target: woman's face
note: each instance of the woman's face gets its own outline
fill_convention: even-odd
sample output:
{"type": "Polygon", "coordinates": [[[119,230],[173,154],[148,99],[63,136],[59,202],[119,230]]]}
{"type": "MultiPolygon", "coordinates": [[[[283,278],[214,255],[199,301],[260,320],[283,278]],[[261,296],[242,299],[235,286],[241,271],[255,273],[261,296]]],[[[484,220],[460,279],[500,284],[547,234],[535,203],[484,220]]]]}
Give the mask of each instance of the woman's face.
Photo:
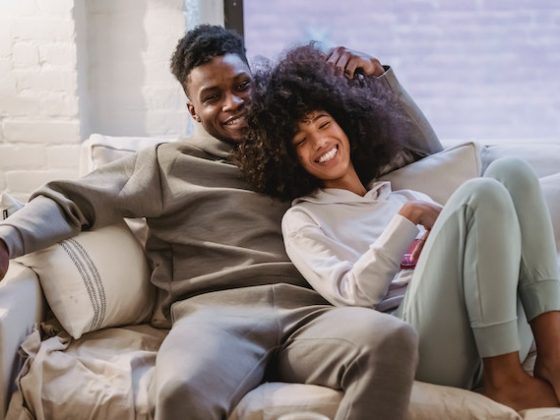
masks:
{"type": "Polygon", "coordinates": [[[293,145],[295,149],[300,163],[307,172],[323,182],[323,186],[329,188],[340,188],[344,181],[348,177],[350,172],[355,173],[350,158],[350,144],[347,136],[331,115],[324,111],[313,111],[308,114],[298,123],[297,131],[292,140],[293,145]]]}

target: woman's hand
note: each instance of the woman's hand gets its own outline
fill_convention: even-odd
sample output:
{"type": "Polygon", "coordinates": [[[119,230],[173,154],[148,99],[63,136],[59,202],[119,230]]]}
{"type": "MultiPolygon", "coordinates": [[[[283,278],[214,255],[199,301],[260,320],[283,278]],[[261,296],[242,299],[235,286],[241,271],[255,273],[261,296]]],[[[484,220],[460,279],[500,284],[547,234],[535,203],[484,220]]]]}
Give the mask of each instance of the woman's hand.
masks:
{"type": "Polygon", "coordinates": [[[427,230],[431,230],[442,209],[440,205],[435,203],[418,200],[416,200],[405,203],[399,212],[399,214],[406,218],[415,224],[424,226],[427,230]]]}
{"type": "Polygon", "coordinates": [[[356,70],[360,70],[365,76],[373,76],[377,77],[382,75],[385,71],[379,60],[366,54],[340,46],[332,49],[327,53],[327,62],[334,66],[336,70],[350,79],[354,78],[356,70]]]}
{"type": "Polygon", "coordinates": [[[9,263],[9,253],[7,248],[3,240],[0,239],[0,279],[1,281],[4,277],[8,269],[9,263]]]}

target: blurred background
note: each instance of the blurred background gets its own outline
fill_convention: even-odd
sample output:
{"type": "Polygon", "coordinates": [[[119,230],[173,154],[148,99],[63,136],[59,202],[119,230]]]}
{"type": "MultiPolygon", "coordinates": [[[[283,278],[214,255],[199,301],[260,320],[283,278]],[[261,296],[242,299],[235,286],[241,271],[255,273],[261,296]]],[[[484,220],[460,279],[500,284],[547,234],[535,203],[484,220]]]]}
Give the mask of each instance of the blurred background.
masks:
{"type": "Polygon", "coordinates": [[[250,56],[260,55],[274,57],[288,46],[306,40],[316,39],[332,45],[342,45],[372,54],[393,67],[399,79],[418,103],[442,138],[540,139],[547,138],[560,139],[560,2],[556,0],[353,0],[338,1],[318,0],[289,0],[277,1],[243,0],[246,45],[250,56]]]}

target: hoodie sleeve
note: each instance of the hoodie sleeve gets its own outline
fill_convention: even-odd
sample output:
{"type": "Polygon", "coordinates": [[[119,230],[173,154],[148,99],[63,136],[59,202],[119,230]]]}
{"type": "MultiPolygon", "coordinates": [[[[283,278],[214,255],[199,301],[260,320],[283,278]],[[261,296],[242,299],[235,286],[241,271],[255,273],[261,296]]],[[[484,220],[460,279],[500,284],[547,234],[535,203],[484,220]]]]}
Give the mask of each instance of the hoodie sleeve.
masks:
{"type": "Polygon", "coordinates": [[[383,300],[394,277],[400,270],[400,262],[409,245],[419,232],[418,227],[407,219],[397,214],[392,219],[380,237],[372,243],[367,251],[356,259],[355,251],[346,245],[330,238],[312,218],[296,206],[291,208],[285,215],[282,224],[284,239],[287,253],[296,267],[315,290],[331,303],[338,306],[355,306],[374,307],[383,300]]]}
{"type": "Polygon", "coordinates": [[[46,247],[77,234],[81,231],[114,223],[125,217],[154,217],[161,213],[162,206],[160,176],[160,168],[157,157],[157,148],[149,148],[129,157],[124,158],[104,166],[84,177],[77,180],[52,181],[34,193],[27,204],[0,224],[0,238],[7,244],[11,259],[46,247]]]}

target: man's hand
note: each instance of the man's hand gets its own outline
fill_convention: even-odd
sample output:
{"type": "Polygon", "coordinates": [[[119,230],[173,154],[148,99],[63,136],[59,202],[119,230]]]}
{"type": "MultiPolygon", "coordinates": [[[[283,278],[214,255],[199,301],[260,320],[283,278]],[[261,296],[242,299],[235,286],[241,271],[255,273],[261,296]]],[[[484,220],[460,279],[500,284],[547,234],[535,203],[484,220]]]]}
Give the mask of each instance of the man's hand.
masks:
{"type": "Polygon", "coordinates": [[[381,76],[385,71],[379,60],[366,54],[340,46],[334,48],[327,52],[327,62],[334,66],[336,70],[350,79],[354,78],[356,71],[359,70],[366,76],[381,76]]]}
{"type": "Polygon", "coordinates": [[[4,277],[8,269],[9,263],[9,253],[7,247],[4,242],[4,241],[0,239],[0,279],[1,281],[4,277]]]}
{"type": "Polygon", "coordinates": [[[415,224],[423,225],[427,230],[431,230],[443,207],[438,204],[419,200],[416,200],[405,203],[399,212],[399,214],[408,219],[415,224]]]}

